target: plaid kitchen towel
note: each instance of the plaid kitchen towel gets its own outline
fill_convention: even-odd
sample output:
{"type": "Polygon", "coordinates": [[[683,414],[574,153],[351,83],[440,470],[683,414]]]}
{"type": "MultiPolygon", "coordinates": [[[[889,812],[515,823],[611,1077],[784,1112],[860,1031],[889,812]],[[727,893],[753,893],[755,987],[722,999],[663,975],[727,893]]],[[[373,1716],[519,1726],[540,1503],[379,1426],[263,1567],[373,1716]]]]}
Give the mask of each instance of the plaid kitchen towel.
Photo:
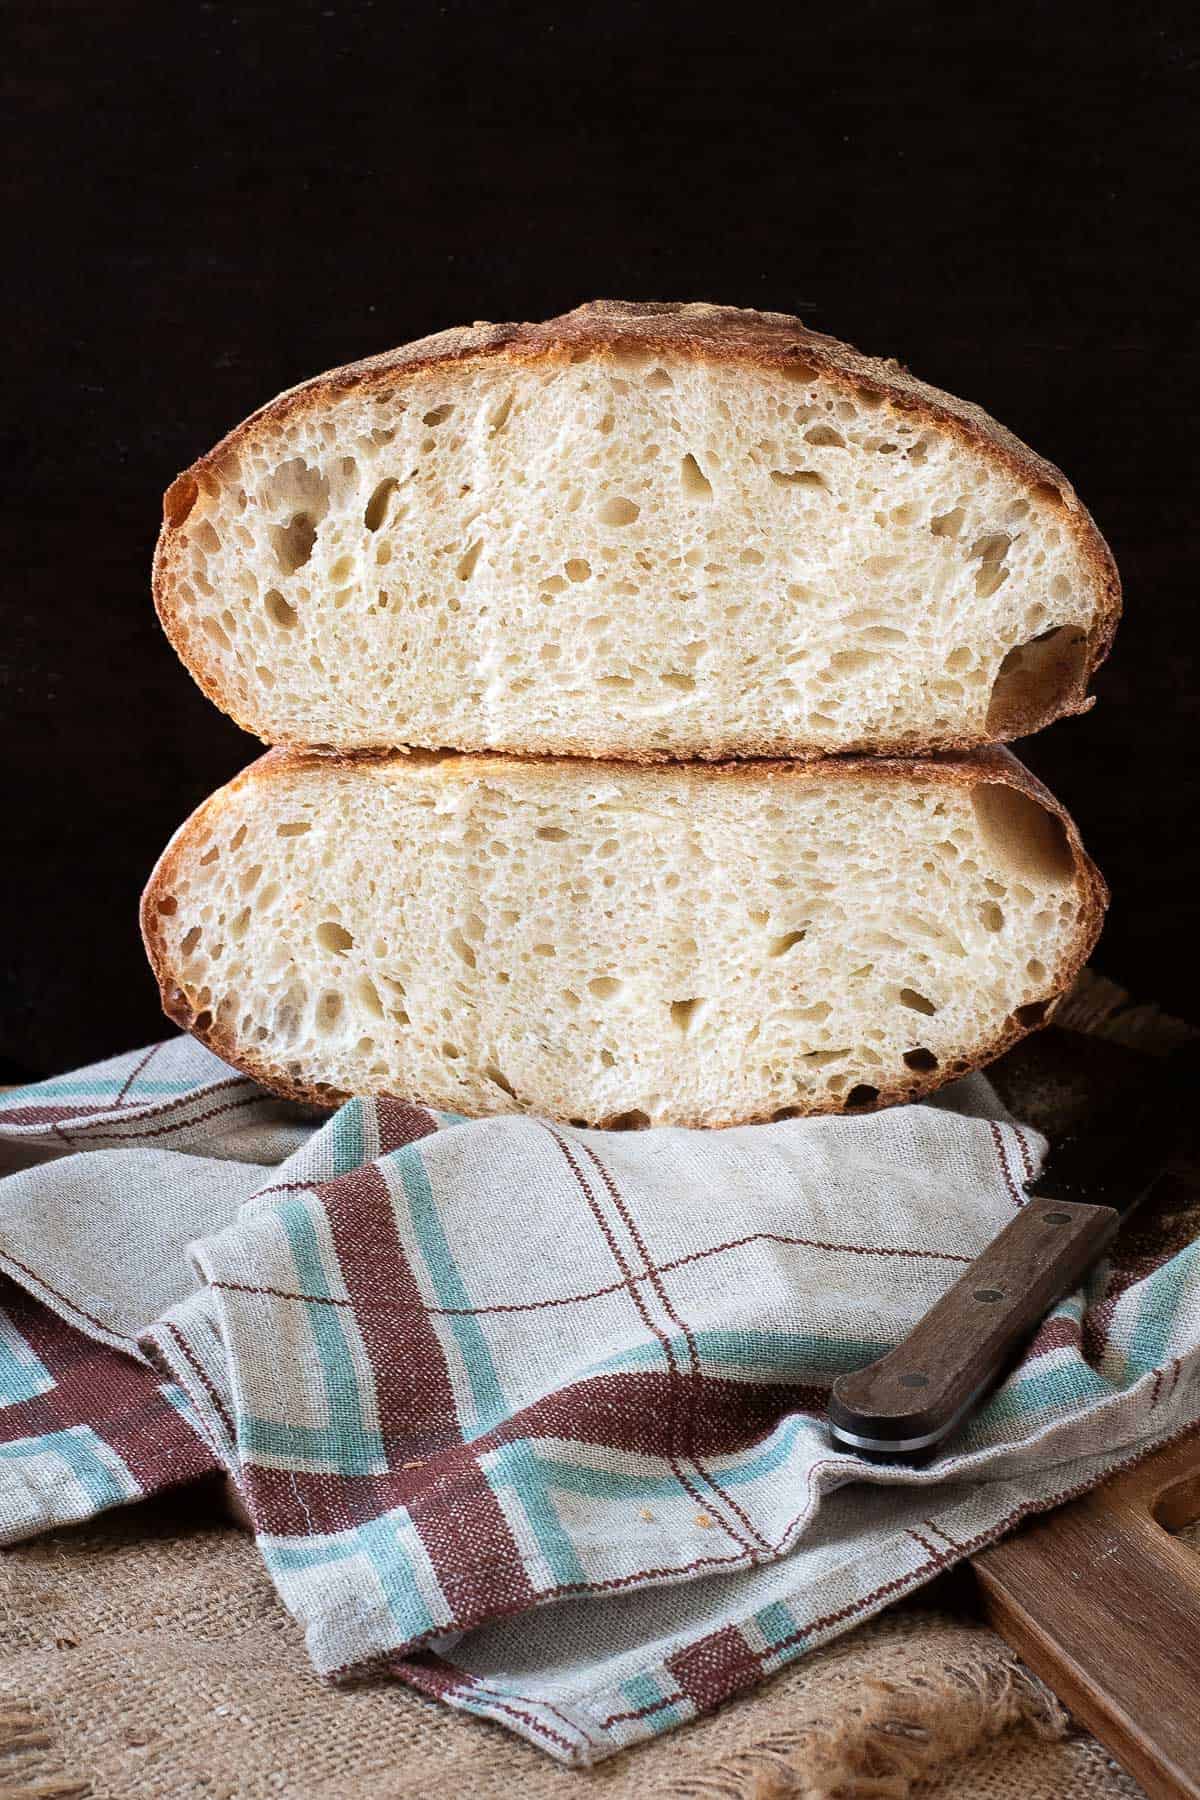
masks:
{"type": "Polygon", "coordinates": [[[1200,1251],[1159,1219],[1047,1319],[1022,1361],[940,1460],[923,1469],[873,1466],[831,1448],[822,1419],[830,1381],[894,1344],[1018,1208],[1045,1147],[976,1076],[923,1106],[714,1132],[602,1133],[513,1116],[473,1122],[392,1101],[351,1101],[324,1122],[267,1095],[188,1038],[0,1097],[0,1147],[13,1171],[0,1184],[0,1538],[11,1542],[220,1466],[237,1485],[279,1595],[304,1626],[315,1667],[327,1675],[382,1670],[457,1707],[495,1719],[564,1761],[584,1764],[697,1715],[873,1612],[1012,1526],[1187,1427],[1200,1415],[1200,1251]]]}

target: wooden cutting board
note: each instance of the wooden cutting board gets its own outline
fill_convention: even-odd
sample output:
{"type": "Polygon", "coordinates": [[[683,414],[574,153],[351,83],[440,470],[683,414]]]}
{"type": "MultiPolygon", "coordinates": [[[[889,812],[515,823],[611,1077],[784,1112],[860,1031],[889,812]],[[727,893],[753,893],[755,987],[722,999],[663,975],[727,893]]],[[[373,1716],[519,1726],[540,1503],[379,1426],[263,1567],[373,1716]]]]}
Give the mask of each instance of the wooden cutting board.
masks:
{"type": "Polygon", "coordinates": [[[1200,1800],[1200,1549],[1174,1535],[1200,1518],[1200,1428],[1079,1499],[1035,1520],[973,1559],[987,1619],[1154,1800],[1200,1800]]]}

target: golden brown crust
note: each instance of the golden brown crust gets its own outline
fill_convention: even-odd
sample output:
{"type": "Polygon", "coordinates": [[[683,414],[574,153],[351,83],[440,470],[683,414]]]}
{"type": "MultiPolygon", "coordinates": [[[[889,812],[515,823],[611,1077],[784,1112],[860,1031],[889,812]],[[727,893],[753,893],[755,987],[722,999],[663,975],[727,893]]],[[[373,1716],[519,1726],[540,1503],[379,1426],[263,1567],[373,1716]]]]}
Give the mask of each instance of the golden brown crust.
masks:
{"type": "MultiPolygon", "coordinates": [[[[1098,613],[1075,669],[1059,694],[1010,713],[995,741],[1012,741],[1090,707],[1087,685],[1109,652],[1121,611],[1121,584],[1112,554],[1087,510],[1061,472],[978,407],[918,380],[895,360],[871,357],[786,315],[709,304],[597,300],[546,322],[457,327],[323,374],[287,391],[254,413],[172,483],[164,497],[164,520],[153,562],[154,601],[165,633],[206,696],[250,733],[255,727],[239,713],[214,664],[204,663],[202,647],[190,639],[173,593],[175,535],[201,494],[219,490],[221,465],[245,439],[295,412],[319,408],[331,396],[403,380],[420,380],[452,366],[496,357],[515,367],[597,354],[665,354],[795,373],[808,368],[847,391],[864,390],[948,433],[1000,465],[1059,509],[1098,594],[1098,613]]],[[[936,740],[913,733],[886,746],[890,753],[924,754],[975,748],[979,737],[946,735],[936,740]]],[[[546,744],[547,753],[616,758],[613,747],[546,744]]],[[[821,755],[776,742],[760,742],[745,747],[753,755],[821,755]]],[[[620,759],[647,764],[670,760],[670,753],[620,753],[620,759]]],[[[879,749],[880,744],[864,740],[839,747],[847,755],[879,749]]],[[[696,751],[697,757],[718,760],[727,753],[696,751]]],[[[519,754],[523,746],[495,744],[519,754]]]]}
{"type": "MultiPolygon", "coordinates": [[[[1072,817],[1046,787],[1006,749],[991,746],[968,754],[913,762],[900,758],[838,758],[820,762],[746,761],[682,765],[694,779],[737,782],[771,780],[906,780],[970,788],[997,781],[1035,800],[1063,824],[1083,902],[1080,928],[1070,954],[1046,976],[1046,994],[1010,1015],[998,1033],[976,1051],[929,1073],[915,1072],[891,1087],[880,1088],[874,1101],[852,1110],[865,1112],[920,1099],[972,1069],[986,1066],[1032,1031],[1045,1024],[1087,960],[1100,933],[1109,895],[1101,874],[1086,853],[1072,817]]],[[[211,1015],[197,1015],[171,973],[159,913],[159,899],[172,892],[182,852],[195,834],[206,828],[241,788],[280,779],[314,767],[408,766],[436,764],[447,780],[494,771],[509,774],[516,768],[551,775],[569,759],[478,755],[409,756],[402,752],[364,753],[274,749],[255,761],[199,807],[170,840],[151,875],[141,901],[141,932],[166,1015],[225,1061],[283,1098],[332,1110],[351,1096],[330,1088],[296,1082],[255,1051],[216,1029],[211,1015]]],[[[764,1113],[723,1120],[721,1128],[767,1122],[776,1114],[764,1113]]],[[[711,1122],[681,1116],[677,1124],[699,1128],[711,1122]]],[[[615,773],[628,769],[625,761],[609,758],[615,773]]],[[[613,1127],[613,1117],[594,1121],[599,1130],[613,1127]]],[[[422,1105],[422,1096],[409,1094],[400,1098],[422,1105]]],[[[848,1111],[838,1104],[820,1111],[848,1111]]]]}

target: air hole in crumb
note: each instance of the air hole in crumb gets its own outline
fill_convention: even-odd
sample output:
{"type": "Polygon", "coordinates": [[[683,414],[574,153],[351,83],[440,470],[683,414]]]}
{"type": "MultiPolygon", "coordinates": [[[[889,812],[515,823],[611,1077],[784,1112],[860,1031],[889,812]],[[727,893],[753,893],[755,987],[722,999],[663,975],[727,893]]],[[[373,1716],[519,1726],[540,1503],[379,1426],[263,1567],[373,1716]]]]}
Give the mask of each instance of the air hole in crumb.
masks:
{"type": "Polygon", "coordinates": [[[972,805],[983,842],[1004,869],[1053,885],[1064,885],[1074,874],[1074,860],[1064,823],[1035,798],[1001,782],[989,782],[975,786],[971,794],[972,805]]]}
{"type": "Polygon", "coordinates": [[[177,899],[171,895],[165,895],[157,902],[157,912],[163,916],[169,916],[175,913],[177,909],[177,899]]]}
{"type": "Polygon", "coordinates": [[[307,833],[311,828],[311,823],[307,820],[281,822],[276,829],[276,835],[282,838],[295,837],[307,833]]]}
{"type": "Polygon", "coordinates": [[[564,829],[556,826],[544,826],[537,829],[536,834],[537,838],[546,841],[557,842],[567,840],[570,834],[564,829]]]}
{"type": "Polygon", "coordinates": [[[592,572],[590,564],[584,559],[575,558],[567,561],[564,566],[565,573],[572,582],[578,583],[588,579],[592,572]]]}
{"type": "Polygon", "coordinates": [[[772,939],[769,944],[768,955],[773,958],[778,958],[786,954],[796,945],[803,941],[806,935],[806,930],[802,928],[785,933],[772,939]]]}
{"type": "Polygon", "coordinates": [[[467,967],[473,970],[476,966],[476,956],[473,947],[458,928],[453,928],[448,935],[448,941],[451,948],[454,952],[467,967]]]}
{"type": "Polygon", "coordinates": [[[899,996],[900,1002],[911,1010],[927,1016],[933,1016],[937,1011],[936,1005],[921,993],[908,987],[902,987],[899,996]]]}
{"type": "Polygon", "coordinates": [[[689,453],[684,456],[681,466],[681,484],[684,492],[696,500],[705,501],[711,500],[713,495],[712,487],[693,454],[689,453]]]}
{"type": "Polygon", "coordinates": [[[1043,1000],[1027,1003],[1016,1008],[1013,1016],[1018,1024],[1022,1027],[1028,1029],[1041,1024],[1045,1017],[1050,1004],[1049,1000],[1043,1000]]]}
{"type": "Polygon", "coordinates": [[[835,673],[842,676],[859,673],[870,667],[877,659],[873,652],[861,649],[837,652],[830,659],[829,668],[835,673]]]}
{"type": "Polygon", "coordinates": [[[1001,663],[992,688],[986,722],[987,731],[998,736],[1020,735],[1037,728],[1057,702],[1074,700],[1081,692],[1086,672],[1087,642],[1085,634],[1076,626],[1055,627],[1009,650],[1001,663]]]}
{"type": "Polygon", "coordinates": [[[589,991],[595,998],[606,999],[612,998],[620,994],[624,984],[620,979],[613,977],[598,977],[590,979],[587,985],[589,991]]]}
{"type": "Polygon", "coordinates": [[[434,426],[443,422],[454,413],[454,404],[448,403],[439,406],[422,415],[422,422],[427,426],[434,426]]]}
{"type": "Polygon", "coordinates": [[[602,1049],[599,1053],[599,1060],[602,1066],[607,1068],[611,1068],[615,1066],[616,1059],[613,1053],[606,1049],[602,1049]]]}
{"type": "Polygon", "coordinates": [[[353,935],[340,924],[335,921],[325,921],[317,926],[314,934],[317,944],[324,949],[340,955],[345,954],[354,944],[353,935]]]}
{"type": "Polygon", "coordinates": [[[645,1112],[635,1109],[619,1115],[610,1120],[607,1128],[614,1131],[641,1130],[649,1128],[651,1123],[649,1116],[645,1112]]]}
{"type": "Polygon", "coordinates": [[[316,1025],[319,1032],[326,1033],[331,1032],[337,1025],[343,1009],[343,996],[338,990],[327,990],[320,995],[316,1010],[316,1025]]]}
{"type": "Polygon", "coordinates": [[[203,1010],[195,1017],[191,1030],[199,1032],[205,1032],[210,1028],[213,1022],[213,1016],[210,1010],[203,1010]]]}
{"type": "Polygon", "coordinates": [[[369,499],[364,511],[364,524],[367,530],[374,533],[384,521],[391,497],[399,485],[396,478],[386,478],[378,484],[369,499]]]}
{"type": "Polygon", "coordinates": [[[1005,921],[1004,913],[997,903],[989,900],[981,905],[979,910],[982,921],[986,929],[992,932],[998,932],[1003,928],[1005,921]]]}
{"type": "Polygon", "coordinates": [[[673,672],[668,672],[660,675],[661,683],[681,692],[689,692],[694,691],[696,685],[694,677],[687,673],[673,672]]]}
{"type": "Polygon", "coordinates": [[[1039,981],[1045,979],[1047,972],[1046,965],[1039,959],[1033,958],[1026,965],[1027,973],[1032,980],[1039,981]]]}
{"type": "Polygon", "coordinates": [[[705,1004],[703,998],[693,998],[671,1002],[670,1011],[672,1023],[681,1034],[687,1035],[695,1024],[699,1011],[705,1004]]]}
{"type": "Polygon", "coordinates": [[[933,517],[930,522],[930,530],[933,535],[940,537],[956,537],[961,529],[965,518],[965,509],[960,506],[940,515],[933,517]]]}
{"type": "Polygon", "coordinates": [[[316,524],[311,514],[300,512],[293,515],[286,525],[273,527],[271,536],[277,560],[284,574],[292,575],[307,563],[311,556],[316,537],[316,524]]]}
{"type": "Polygon", "coordinates": [[[201,927],[195,925],[187,932],[180,945],[181,956],[187,957],[191,955],[199,943],[201,936],[201,927]]]}
{"type": "Polygon", "coordinates": [[[597,515],[600,523],[612,526],[624,526],[632,523],[639,517],[640,507],[629,499],[622,497],[612,497],[601,504],[597,515]]]}
{"type": "Polygon", "coordinates": [[[513,405],[513,393],[509,391],[497,404],[488,416],[488,424],[493,435],[500,433],[506,425],[513,405]]]}
{"type": "Polygon", "coordinates": [[[500,1069],[496,1065],[488,1064],[484,1070],[485,1077],[513,1099],[517,1098],[515,1089],[500,1069]]]}
{"type": "Polygon", "coordinates": [[[369,976],[361,975],[356,984],[356,992],[360,1002],[370,1014],[381,1019],[384,1015],[383,1002],[378,990],[369,976]]]}
{"type": "Polygon", "coordinates": [[[269,589],[264,597],[264,605],[268,616],[274,624],[282,629],[290,630],[295,627],[298,617],[296,610],[287,602],[278,590],[269,589]]]}
{"type": "Polygon", "coordinates": [[[774,470],[770,471],[770,478],[773,483],[780,486],[788,486],[827,489],[827,484],[823,476],[817,471],[806,469],[798,469],[789,471],[774,470]]]}
{"type": "Polygon", "coordinates": [[[921,1047],[916,1047],[904,1053],[903,1062],[910,1069],[917,1072],[931,1072],[937,1069],[939,1065],[937,1056],[927,1048],[921,1047]]]}
{"type": "Polygon", "coordinates": [[[813,426],[804,434],[806,442],[817,447],[824,447],[845,448],[845,440],[841,433],[827,424],[820,423],[813,426]]]}
{"type": "Polygon", "coordinates": [[[873,1104],[879,1099],[879,1090],[875,1086],[864,1083],[860,1083],[852,1087],[846,1096],[845,1103],[847,1108],[865,1107],[873,1104]]]}
{"type": "Polygon", "coordinates": [[[799,1107],[789,1106],[774,1111],[771,1116],[772,1122],[783,1122],[803,1116],[802,1111],[799,1107]]]}
{"type": "Polygon", "coordinates": [[[1011,537],[1003,533],[993,533],[978,539],[971,547],[969,554],[971,561],[978,560],[980,565],[975,575],[975,592],[980,597],[991,597],[1007,578],[1005,559],[1012,543],[1011,537]]]}
{"type": "Polygon", "coordinates": [[[457,578],[461,581],[467,581],[473,573],[477,565],[484,541],[482,537],[475,540],[467,549],[459,559],[456,569],[457,578]]]}

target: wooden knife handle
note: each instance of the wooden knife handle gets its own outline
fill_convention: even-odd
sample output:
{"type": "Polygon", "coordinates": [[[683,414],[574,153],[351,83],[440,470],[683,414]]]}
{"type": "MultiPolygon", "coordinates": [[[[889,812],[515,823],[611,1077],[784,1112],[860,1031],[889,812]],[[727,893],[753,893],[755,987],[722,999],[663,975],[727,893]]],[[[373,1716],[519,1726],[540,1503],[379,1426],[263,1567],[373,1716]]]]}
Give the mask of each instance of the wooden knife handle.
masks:
{"type": "Polygon", "coordinates": [[[991,1242],[956,1284],[935,1303],[902,1343],[870,1366],[840,1377],[832,1387],[829,1422],[836,1441],[867,1456],[909,1458],[930,1450],[946,1437],[1003,1370],[1007,1361],[1059,1298],[1072,1290],[1115,1235],[1121,1216],[1112,1207],[1034,1197],[991,1242]]]}

